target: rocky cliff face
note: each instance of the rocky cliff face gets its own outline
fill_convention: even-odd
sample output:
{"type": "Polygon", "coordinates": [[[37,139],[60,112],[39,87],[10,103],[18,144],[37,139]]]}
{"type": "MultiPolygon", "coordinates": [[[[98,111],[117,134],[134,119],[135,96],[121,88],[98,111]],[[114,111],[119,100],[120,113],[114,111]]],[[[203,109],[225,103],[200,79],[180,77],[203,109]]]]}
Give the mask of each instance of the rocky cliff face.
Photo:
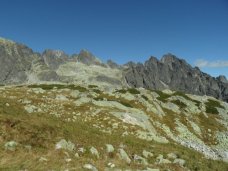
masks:
{"type": "Polygon", "coordinates": [[[118,65],[110,60],[106,64],[101,61],[91,53],[85,50],[81,50],[79,54],[75,54],[70,56],[59,50],[45,50],[42,54],[36,53],[26,46],[12,41],[1,38],[0,41],[0,66],[1,70],[0,75],[0,84],[23,84],[30,83],[53,82],[75,83],[90,84],[94,83],[110,87],[124,87],[128,86],[133,87],[141,87],[159,90],[168,89],[186,92],[187,93],[212,96],[216,98],[228,101],[228,82],[224,76],[220,76],[217,78],[212,77],[209,75],[200,71],[197,67],[193,68],[183,60],[171,54],[164,55],[162,59],[158,60],[154,57],[151,58],[143,64],[137,64],[130,62],[123,66],[118,65]]]}
{"type": "Polygon", "coordinates": [[[107,87],[115,87],[122,86],[123,79],[122,77],[122,73],[119,66],[117,64],[108,62],[107,64],[103,63],[96,57],[91,53],[86,50],[81,50],[79,54],[73,54],[71,57],[62,51],[58,50],[45,50],[42,54],[36,53],[26,46],[12,41],[1,38],[0,41],[0,66],[1,70],[0,77],[0,84],[25,84],[54,82],[71,83],[92,84],[96,84],[103,85],[107,87]]]}
{"type": "Polygon", "coordinates": [[[179,59],[175,56],[171,54],[168,54],[163,56],[161,60],[156,59],[155,57],[151,57],[145,64],[140,64],[128,63],[128,69],[124,72],[125,78],[128,84],[132,87],[142,87],[150,89],[159,89],[157,90],[169,89],[186,92],[191,94],[204,95],[212,96],[216,98],[221,99],[228,101],[228,84],[226,79],[223,75],[217,78],[212,77],[209,75],[200,71],[197,67],[194,68],[187,64],[185,60],[179,59]]]}
{"type": "Polygon", "coordinates": [[[38,58],[38,55],[33,52],[32,50],[25,46],[20,44],[17,44],[11,41],[0,38],[0,66],[1,70],[0,75],[0,84],[10,83],[12,82],[17,83],[21,83],[27,80],[27,76],[26,72],[30,70],[32,62],[34,59],[38,58]]]}

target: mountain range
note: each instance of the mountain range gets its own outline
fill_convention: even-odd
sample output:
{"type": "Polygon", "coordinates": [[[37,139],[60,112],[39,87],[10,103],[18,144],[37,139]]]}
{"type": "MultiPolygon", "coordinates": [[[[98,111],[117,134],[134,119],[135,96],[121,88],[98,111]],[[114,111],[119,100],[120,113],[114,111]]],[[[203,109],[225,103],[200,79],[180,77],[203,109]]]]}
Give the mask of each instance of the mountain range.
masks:
{"type": "Polygon", "coordinates": [[[0,84],[8,85],[9,84],[24,84],[51,83],[56,82],[69,83],[94,84],[107,87],[107,89],[121,87],[142,87],[148,89],[160,90],[169,89],[175,91],[179,91],[192,94],[212,96],[218,99],[228,102],[228,82],[225,76],[213,77],[203,72],[197,67],[193,67],[184,60],[178,58],[174,55],[169,53],[165,55],[159,60],[154,57],[150,57],[144,64],[140,63],[129,62],[124,65],[119,65],[110,60],[104,63],[87,50],[81,50],[79,54],[68,55],[62,51],[58,50],[45,50],[42,54],[35,52],[26,45],[2,38],[0,38],[0,66],[1,70],[0,75],[0,84]]]}

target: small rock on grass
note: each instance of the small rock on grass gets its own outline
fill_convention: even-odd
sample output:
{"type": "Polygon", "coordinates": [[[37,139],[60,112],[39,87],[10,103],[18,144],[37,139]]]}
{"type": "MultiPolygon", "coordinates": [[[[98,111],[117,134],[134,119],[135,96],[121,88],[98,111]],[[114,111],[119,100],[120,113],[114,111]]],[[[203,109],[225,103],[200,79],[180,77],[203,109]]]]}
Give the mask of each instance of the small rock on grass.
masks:
{"type": "Polygon", "coordinates": [[[96,167],[91,164],[87,164],[83,165],[83,168],[87,170],[94,171],[98,171],[96,167]]]}
{"type": "Polygon", "coordinates": [[[132,163],[131,162],[131,160],[128,155],[123,149],[119,149],[119,154],[120,158],[126,162],[128,164],[132,163]]]}
{"type": "Polygon", "coordinates": [[[15,151],[16,149],[16,145],[17,147],[18,143],[14,141],[10,141],[6,143],[5,142],[5,146],[4,144],[6,150],[15,151]]]}
{"type": "Polygon", "coordinates": [[[98,150],[94,147],[91,147],[90,150],[91,154],[97,157],[98,158],[99,158],[99,154],[98,150]]]}
{"type": "Polygon", "coordinates": [[[110,144],[106,144],[106,149],[107,153],[111,153],[114,152],[114,147],[110,144]]]}
{"type": "Polygon", "coordinates": [[[183,167],[185,165],[186,161],[182,159],[176,159],[172,162],[175,164],[177,164],[183,167]]]}

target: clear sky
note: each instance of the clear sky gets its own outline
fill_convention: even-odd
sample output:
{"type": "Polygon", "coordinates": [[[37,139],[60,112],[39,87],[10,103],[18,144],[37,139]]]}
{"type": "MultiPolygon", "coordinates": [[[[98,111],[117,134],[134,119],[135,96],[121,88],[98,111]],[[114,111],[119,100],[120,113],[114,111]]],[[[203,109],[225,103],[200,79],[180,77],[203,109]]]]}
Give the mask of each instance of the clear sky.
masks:
{"type": "Polygon", "coordinates": [[[45,49],[60,49],[69,54],[77,53],[82,49],[87,49],[93,53],[104,61],[110,58],[118,63],[122,64],[128,61],[143,62],[151,56],[160,57],[169,52],[185,60],[192,65],[196,65],[200,66],[202,70],[214,76],[222,74],[228,76],[228,0],[1,0],[0,5],[0,36],[5,38],[24,43],[36,51],[41,52],[45,49]]]}

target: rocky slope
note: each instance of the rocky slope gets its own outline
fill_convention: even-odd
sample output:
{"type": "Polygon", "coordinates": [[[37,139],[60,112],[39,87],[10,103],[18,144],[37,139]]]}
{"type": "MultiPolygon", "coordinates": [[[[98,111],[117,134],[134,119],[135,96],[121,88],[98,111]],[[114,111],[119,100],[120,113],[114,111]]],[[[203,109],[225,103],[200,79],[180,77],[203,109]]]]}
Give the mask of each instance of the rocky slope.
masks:
{"type": "Polygon", "coordinates": [[[127,82],[131,87],[142,87],[150,89],[157,89],[159,90],[168,89],[190,93],[192,94],[212,96],[216,98],[221,99],[228,102],[228,82],[224,76],[221,76],[217,78],[212,77],[209,75],[200,71],[197,67],[194,68],[187,63],[184,59],[179,59],[175,56],[171,54],[168,54],[163,56],[161,60],[159,60],[155,57],[151,57],[145,64],[138,64],[130,63],[127,70],[124,74],[127,82]]]}
{"type": "Polygon", "coordinates": [[[92,54],[84,49],[78,54],[70,56],[59,50],[45,50],[42,54],[36,53],[24,45],[8,40],[0,38],[0,66],[1,70],[0,75],[0,84],[20,84],[50,82],[75,83],[80,82],[86,84],[100,84],[108,88],[125,87],[143,87],[149,89],[163,90],[168,89],[190,93],[192,94],[213,96],[218,99],[228,101],[228,82],[224,76],[220,76],[217,78],[212,77],[209,75],[200,71],[199,68],[193,68],[183,60],[178,58],[171,54],[164,55],[162,59],[158,60],[154,57],[151,58],[143,64],[137,64],[130,62],[122,67],[109,59],[106,64],[102,62],[92,54]]]}
{"type": "Polygon", "coordinates": [[[164,56],[160,61],[152,57],[142,65],[131,62],[121,67],[111,60],[105,64],[88,51],[83,50],[78,54],[70,56],[59,50],[46,50],[41,54],[34,52],[26,46],[4,39],[0,39],[0,164],[0,170],[58,170],[127,171],[158,171],[162,170],[181,171],[193,170],[228,171],[228,113],[227,92],[228,83],[225,77],[214,78],[202,72],[197,68],[193,68],[183,60],[177,58],[170,54],[164,56]],[[223,102],[216,99],[223,99],[223,102]],[[191,94],[205,95],[200,96],[191,94]]]}
{"type": "Polygon", "coordinates": [[[74,54],[70,56],[59,50],[45,50],[42,54],[36,53],[24,45],[8,40],[0,38],[0,66],[1,70],[0,77],[0,84],[26,84],[37,83],[56,82],[71,83],[80,82],[85,84],[94,83],[104,85],[111,85],[111,87],[122,86],[124,81],[120,67],[115,63],[110,61],[106,64],[103,63],[91,53],[85,50],[81,50],[79,54],[74,54]]]}
{"type": "Polygon", "coordinates": [[[228,171],[228,104],[211,97],[185,94],[168,90],[162,91],[154,91],[143,89],[122,89],[108,90],[95,85],[49,84],[18,86],[0,86],[0,170],[61,170],[124,171],[190,171],[200,170],[205,171],[228,171]]]}

